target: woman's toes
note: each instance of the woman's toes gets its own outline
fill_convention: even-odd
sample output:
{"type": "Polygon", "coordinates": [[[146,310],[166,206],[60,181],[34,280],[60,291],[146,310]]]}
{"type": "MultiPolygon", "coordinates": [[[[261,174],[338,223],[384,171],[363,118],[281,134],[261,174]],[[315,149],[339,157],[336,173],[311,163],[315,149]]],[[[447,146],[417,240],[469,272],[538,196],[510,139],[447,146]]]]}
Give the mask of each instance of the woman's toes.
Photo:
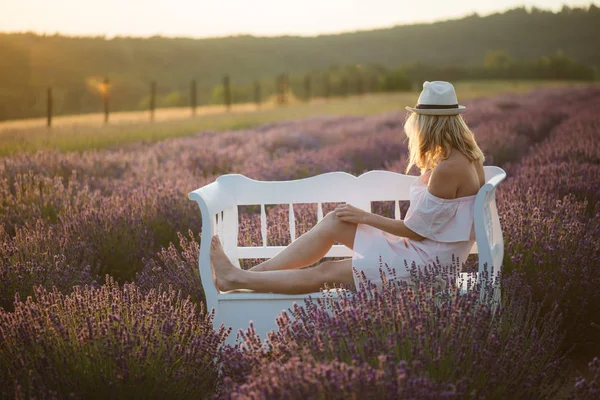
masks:
{"type": "Polygon", "coordinates": [[[221,250],[222,252],[222,245],[218,236],[216,235],[212,237],[211,244],[211,250],[221,250]]]}

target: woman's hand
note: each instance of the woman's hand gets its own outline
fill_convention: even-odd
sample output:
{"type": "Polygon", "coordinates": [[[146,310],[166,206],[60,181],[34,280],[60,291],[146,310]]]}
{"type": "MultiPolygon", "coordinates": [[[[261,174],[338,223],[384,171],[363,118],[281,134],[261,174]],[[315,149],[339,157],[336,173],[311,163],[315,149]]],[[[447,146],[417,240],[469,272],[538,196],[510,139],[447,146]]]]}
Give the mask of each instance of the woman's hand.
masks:
{"type": "Polygon", "coordinates": [[[337,206],[335,210],[335,215],[343,221],[352,223],[357,224],[367,224],[368,219],[371,213],[365,211],[353,206],[349,204],[343,204],[337,206]]]}

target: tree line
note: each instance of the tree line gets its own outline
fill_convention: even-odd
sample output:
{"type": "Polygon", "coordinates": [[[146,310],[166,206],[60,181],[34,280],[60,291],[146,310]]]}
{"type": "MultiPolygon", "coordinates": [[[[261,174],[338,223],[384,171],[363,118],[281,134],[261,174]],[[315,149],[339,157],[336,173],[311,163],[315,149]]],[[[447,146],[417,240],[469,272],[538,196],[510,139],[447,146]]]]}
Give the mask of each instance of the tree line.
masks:
{"type": "Polygon", "coordinates": [[[483,17],[474,14],[461,19],[334,35],[322,35],[315,37],[255,37],[246,35],[212,39],[103,37],[74,37],[37,35],[32,33],[0,34],[0,120],[41,116],[45,115],[47,89],[52,87],[54,112],[59,115],[101,111],[102,101],[99,92],[106,78],[110,79],[111,107],[113,111],[146,109],[150,107],[152,82],[156,83],[155,107],[183,106],[190,103],[190,80],[197,81],[197,105],[224,103],[223,76],[231,76],[231,102],[254,101],[257,81],[264,100],[276,94],[277,77],[285,73],[291,94],[301,99],[306,96],[306,80],[310,80],[311,97],[352,95],[364,91],[408,90],[424,80],[503,79],[594,79],[600,64],[600,53],[595,51],[596,38],[600,36],[600,10],[593,4],[588,7],[574,8],[565,7],[556,13],[535,8],[519,8],[483,17]]]}
{"type": "MultiPolygon", "coordinates": [[[[214,87],[210,92],[209,104],[224,104],[229,111],[232,103],[255,103],[259,106],[265,102],[284,105],[290,102],[307,102],[316,97],[327,99],[331,97],[342,97],[369,93],[420,90],[422,82],[426,80],[445,80],[455,82],[463,80],[567,80],[590,81],[598,78],[598,68],[583,65],[568,57],[560,50],[554,54],[536,59],[516,62],[503,50],[492,50],[487,53],[482,65],[473,67],[452,67],[436,66],[419,63],[410,63],[391,70],[375,63],[365,66],[349,65],[342,68],[332,67],[327,70],[289,76],[285,74],[278,75],[274,81],[255,81],[250,84],[233,84],[230,75],[224,75],[222,84],[214,87]]],[[[196,112],[198,93],[196,80],[190,80],[189,92],[171,91],[157,96],[157,82],[151,82],[149,93],[140,98],[137,110],[150,110],[150,119],[154,120],[154,109],[159,108],[191,106],[192,116],[196,112]]],[[[105,79],[97,88],[99,96],[102,100],[106,123],[109,117],[109,99],[115,98],[119,93],[113,94],[109,80],[105,79]]],[[[51,87],[47,93],[47,114],[49,127],[54,111],[54,95],[51,87]]]]}

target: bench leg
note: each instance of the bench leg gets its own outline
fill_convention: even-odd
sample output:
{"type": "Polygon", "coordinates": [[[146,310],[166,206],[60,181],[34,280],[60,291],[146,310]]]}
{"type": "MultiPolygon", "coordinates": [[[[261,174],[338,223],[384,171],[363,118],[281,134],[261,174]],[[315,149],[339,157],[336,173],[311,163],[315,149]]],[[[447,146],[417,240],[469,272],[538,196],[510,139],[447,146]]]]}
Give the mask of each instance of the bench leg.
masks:
{"type": "Polygon", "coordinates": [[[334,283],[341,284],[353,284],[352,259],[336,261],[326,261],[313,268],[290,270],[268,271],[256,272],[239,269],[232,264],[225,254],[216,235],[211,244],[211,263],[215,272],[217,289],[224,291],[239,289],[248,289],[264,293],[299,294],[304,294],[317,292],[327,284],[332,288],[334,283]]]}
{"type": "Polygon", "coordinates": [[[330,212],[310,230],[302,235],[289,245],[282,251],[269,260],[263,262],[250,269],[252,272],[297,269],[309,266],[321,260],[333,245],[338,242],[352,249],[357,228],[356,224],[351,223],[340,220],[333,212],[330,212]]]}

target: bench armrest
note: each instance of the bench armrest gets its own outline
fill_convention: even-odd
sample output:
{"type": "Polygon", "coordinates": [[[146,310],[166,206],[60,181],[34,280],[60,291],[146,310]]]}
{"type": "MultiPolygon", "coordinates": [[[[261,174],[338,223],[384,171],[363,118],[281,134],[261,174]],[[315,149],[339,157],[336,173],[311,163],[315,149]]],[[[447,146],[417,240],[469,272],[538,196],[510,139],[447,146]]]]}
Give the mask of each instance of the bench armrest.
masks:
{"type": "Polygon", "coordinates": [[[225,233],[227,237],[224,244],[226,253],[231,248],[233,240],[232,236],[235,232],[235,241],[237,241],[237,209],[235,196],[231,193],[220,182],[216,181],[193,191],[188,194],[189,199],[197,202],[201,211],[202,223],[202,231],[200,245],[199,266],[200,276],[205,294],[208,310],[217,306],[216,301],[218,292],[214,283],[215,282],[210,263],[210,245],[212,236],[219,233],[225,233]],[[226,226],[234,222],[236,226],[226,226]]]}
{"type": "Polygon", "coordinates": [[[193,191],[188,194],[189,199],[197,202],[200,206],[203,219],[205,216],[203,211],[207,211],[207,215],[214,215],[234,205],[235,203],[235,198],[233,194],[229,192],[226,188],[217,181],[216,181],[193,191]]]}

